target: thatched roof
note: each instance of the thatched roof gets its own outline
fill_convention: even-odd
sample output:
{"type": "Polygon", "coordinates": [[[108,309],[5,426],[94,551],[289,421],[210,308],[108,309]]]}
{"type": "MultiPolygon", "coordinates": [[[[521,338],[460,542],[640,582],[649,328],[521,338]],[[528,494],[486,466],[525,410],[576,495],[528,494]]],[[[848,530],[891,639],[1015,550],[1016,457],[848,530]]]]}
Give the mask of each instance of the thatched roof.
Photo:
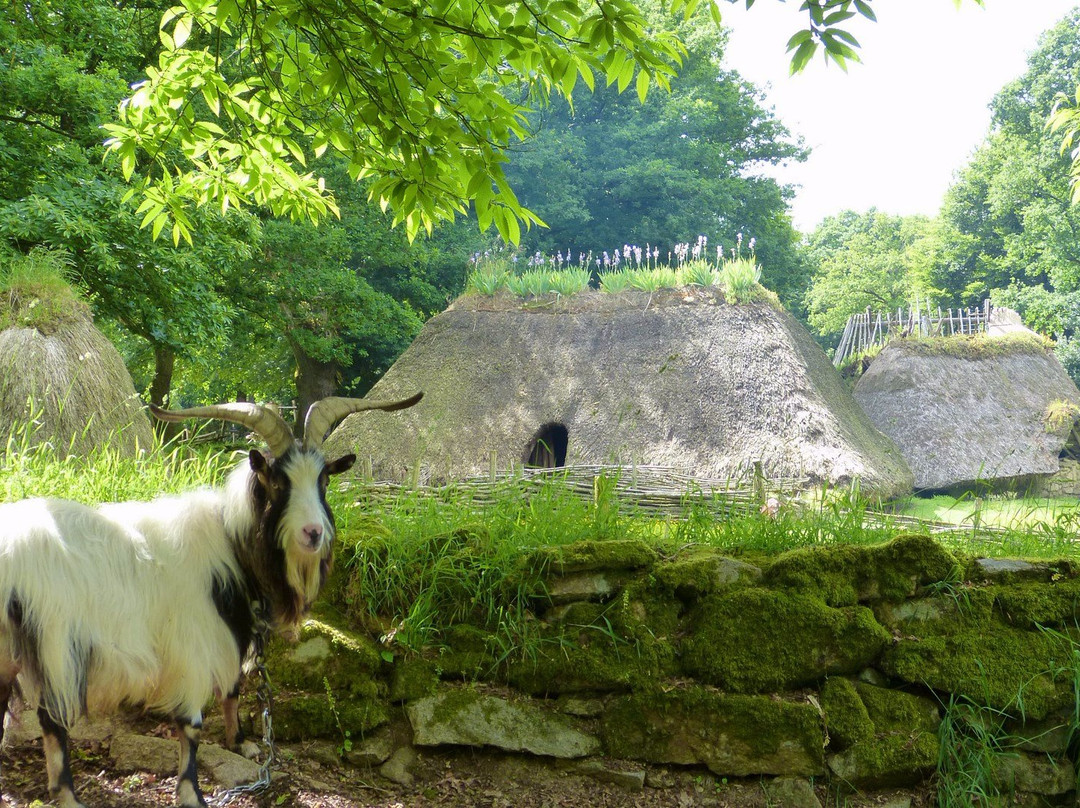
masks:
{"type": "Polygon", "coordinates": [[[1052,474],[1058,470],[1060,453],[1073,426],[1080,393],[1056,358],[1047,342],[1027,331],[994,338],[951,337],[934,340],[893,340],[883,349],[856,384],[855,397],[879,429],[894,440],[913,470],[917,489],[944,489],[986,483],[1022,482],[1030,476],[1052,474]],[[1073,413],[1073,417],[1048,417],[1054,410],[1073,413]]]}
{"type": "Polygon", "coordinates": [[[870,424],[819,347],[791,316],[763,302],[729,306],[713,291],[683,289],[660,292],[581,293],[563,301],[521,301],[467,295],[427,323],[419,336],[368,395],[386,399],[423,390],[426,396],[418,406],[399,414],[366,413],[348,418],[326,443],[329,452],[355,451],[362,460],[370,456],[377,479],[405,479],[419,462],[422,480],[440,481],[484,475],[494,462],[500,470],[527,460],[544,425],[560,425],[566,429],[565,464],[665,465],[705,479],[741,480],[758,460],[768,478],[803,477],[814,483],[846,484],[859,477],[864,490],[888,497],[910,491],[911,476],[896,448],[870,424]]]}
{"type": "MultiPolygon", "coordinates": [[[[94,325],[87,307],[72,297],[62,317],[53,318],[48,326],[32,327],[17,324],[0,330],[0,440],[11,434],[25,436],[28,446],[52,445],[60,454],[84,454],[105,443],[115,450],[129,454],[151,447],[155,439],[148,419],[142,408],[120,353],[94,325]]],[[[4,301],[10,310],[13,296],[4,301]]]]}

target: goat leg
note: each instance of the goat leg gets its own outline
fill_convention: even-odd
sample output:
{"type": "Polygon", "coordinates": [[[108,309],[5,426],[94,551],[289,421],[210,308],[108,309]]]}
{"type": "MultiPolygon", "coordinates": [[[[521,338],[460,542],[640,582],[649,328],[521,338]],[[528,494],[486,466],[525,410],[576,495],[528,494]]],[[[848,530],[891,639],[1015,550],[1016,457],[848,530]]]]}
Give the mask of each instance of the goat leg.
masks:
{"type": "Polygon", "coordinates": [[[45,754],[49,793],[60,808],[85,808],[74,795],[74,786],[70,765],[67,728],[55,721],[44,707],[39,707],[37,713],[42,730],[43,746],[45,754]]]}
{"type": "Polygon", "coordinates": [[[238,752],[245,739],[245,735],[239,721],[239,697],[241,686],[241,682],[239,678],[233,687],[222,701],[222,706],[225,729],[225,745],[228,750],[238,752]]]}
{"type": "Polygon", "coordinates": [[[188,808],[206,808],[207,804],[198,785],[196,758],[202,723],[201,713],[191,717],[178,716],[176,720],[180,735],[179,769],[176,792],[178,805],[188,808]]]}
{"type": "MultiPolygon", "coordinates": [[[[4,679],[0,679],[0,748],[2,746],[5,728],[4,727],[5,718],[7,713],[9,700],[13,689],[12,680],[4,679]]],[[[5,805],[2,794],[0,794],[0,808],[5,805]]]]}

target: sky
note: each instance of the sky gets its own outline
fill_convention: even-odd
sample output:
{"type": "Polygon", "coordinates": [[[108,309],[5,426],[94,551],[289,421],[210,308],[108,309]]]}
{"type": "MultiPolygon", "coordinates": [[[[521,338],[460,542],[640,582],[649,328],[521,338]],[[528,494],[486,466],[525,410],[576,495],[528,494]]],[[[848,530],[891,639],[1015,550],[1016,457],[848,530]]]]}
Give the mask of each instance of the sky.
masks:
{"type": "Polygon", "coordinates": [[[806,164],[793,163],[768,172],[782,182],[798,186],[791,210],[798,230],[808,233],[825,217],[847,209],[864,211],[872,207],[891,214],[936,214],[955,172],[963,166],[990,129],[989,102],[1004,85],[1025,72],[1027,56],[1036,48],[1040,34],[1065,16],[1080,0],[986,0],[983,7],[964,0],[958,10],[950,0],[874,0],[877,24],[857,16],[846,27],[859,40],[862,63],[850,65],[847,74],[818,55],[801,75],[788,77],[787,39],[804,24],[798,0],[760,0],[747,12],[743,0],[732,4],[719,0],[724,22],[731,30],[724,64],[763,89],[778,118],[813,151],[806,164]]]}

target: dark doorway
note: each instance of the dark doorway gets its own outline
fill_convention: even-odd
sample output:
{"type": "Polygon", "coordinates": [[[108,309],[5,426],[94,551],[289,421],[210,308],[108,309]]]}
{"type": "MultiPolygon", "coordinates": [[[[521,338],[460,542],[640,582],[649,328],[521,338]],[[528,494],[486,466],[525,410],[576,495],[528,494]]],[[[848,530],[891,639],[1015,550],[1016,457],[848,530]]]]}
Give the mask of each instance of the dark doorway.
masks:
{"type": "Polygon", "coordinates": [[[527,468],[556,468],[565,466],[568,443],[568,430],[562,423],[549,423],[542,426],[531,440],[525,462],[527,468]]]}

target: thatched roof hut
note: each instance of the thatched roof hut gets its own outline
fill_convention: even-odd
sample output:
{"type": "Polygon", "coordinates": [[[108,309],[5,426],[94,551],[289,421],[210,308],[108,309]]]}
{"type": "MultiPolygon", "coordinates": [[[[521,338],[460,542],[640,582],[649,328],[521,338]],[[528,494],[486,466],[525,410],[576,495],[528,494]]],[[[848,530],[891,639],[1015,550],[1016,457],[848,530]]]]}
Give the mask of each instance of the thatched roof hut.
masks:
{"type": "Polygon", "coordinates": [[[2,291],[0,300],[0,441],[13,434],[16,444],[24,447],[50,445],[60,454],[84,454],[106,443],[113,449],[129,455],[153,445],[153,431],[139,401],[123,359],[111,342],[94,326],[88,307],[65,285],[55,282],[40,286],[22,284],[2,291]]]}
{"type": "Polygon", "coordinates": [[[879,353],[859,380],[853,394],[875,424],[897,444],[914,473],[916,489],[945,489],[969,487],[978,483],[1015,487],[1058,471],[1059,456],[1071,432],[1080,404],[1080,392],[1054,355],[1049,343],[1026,329],[999,337],[952,337],[929,340],[893,340],[879,353]]]}
{"type": "Polygon", "coordinates": [[[680,289],[653,293],[623,292],[616,295],[587,291],[565,299],[522,302],[515,298],[465,295],[432,320],[368,395],[385,399],[424,390],[424,401],[407,412],[350,417],[327,441],[328,452],[355,451],[362,459],[370,456],[377,479],[406,479],[419,464],[421,480],[441,481],[481,476],[494,466],[607,464],[665,466],[704,480],[744,480],[757,461],[768,478],[801,478],[813,484],[845,485],[858,478],[864,490],[886,497],[909,492],[912,478],[898,451],[866,418],[819,347],[793,317],[765,302],[730,305],[715,291],[680,289]]]}

